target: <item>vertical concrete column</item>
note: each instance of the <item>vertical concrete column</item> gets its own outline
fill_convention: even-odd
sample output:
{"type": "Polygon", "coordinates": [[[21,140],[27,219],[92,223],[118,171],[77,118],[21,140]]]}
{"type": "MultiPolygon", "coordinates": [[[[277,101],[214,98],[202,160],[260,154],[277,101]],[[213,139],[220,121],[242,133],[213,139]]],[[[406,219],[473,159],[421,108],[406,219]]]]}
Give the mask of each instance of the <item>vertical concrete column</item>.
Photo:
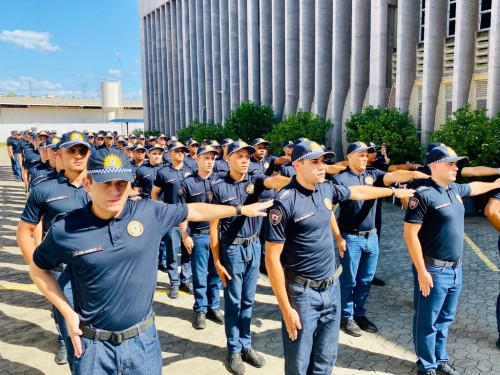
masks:
{"type": "Polygon", "coordinates": [[[174,111],[173,124],[170,124],[167,136],[168,135],[173,135],[180,124],[180,103],[179,84],[178,61],[177,27],[177,2],[170,2],[170,31],[171,39],[172,61],[172,81],[173,89],[174,111]]]}
{"type": "Polygon", "coordinates": [[[249,40],[247,21],[248,17],[247,12],[247,0],[238,0],[238,19],[239,61],[240,92],[239,98],[241,102],[248,100],[249,85],[248,76],[249,67],[248,60],[248,38],[249,40]]]}
{"type": "Polygon", "coordinates": [[[388,6],[386,0],[371,0],[371,19],[370,42],[369,50],[370,54],[369,75],[369,104],[376,107],[385,107],[387,103],[386,96],[386,72],[387,50],[387,39],[388,35],[387,24],[387,14],[388,6]]]}
{"type": "Polygon", "coordinates": [[[230,106],[231,110],[238,106],[240,102],[239,97],[240,86],[239,65],[239,46],[238,23],[238,0],[229,0],[229,53],[230,75],[230,106]]]}
{"type": "Polygon", "coordinates": [[[190,36],[190,23],[189,0],[181,1],[182,5],[182,33],[183,55],[184,92],[185,104],[184,119],[181,127],[187,127],[192,121],[192,90],[191,59],[190,36]]]}
{"type": "Polygon", "coordinates": [[[315,42],[315,2],[308,0],[300,0],[299,3],[299,62],[299,95],[298,108],[299,108],[305,111],[310,111],[314,93],[315,42]]]}
{"type": "Polygon", "coordinates": [[[342,145],[343,135],[343,115],[346,99],[350,84],[351,66],[351,59],[352,5],[352,0],[333,0],[333,24],[332,47],[332,80],[331,103],[331,120],[333,125],[332,138],[333,138],[332,145],[338,159],[343,159],[343,149],[342,145]]]}
{"type": "MultiPolygon", "coordinates": [[[[285,46],[285,4],[284,0],[274,0],[272,3],[272,105],[275,113],[281,116],[283,115],[285,102],[285,46]]],[[[264,99],[264,91],[261,91],[262,95],[262,102],[267,104],[267,95],[264,99]]],[[[264,76],[262,73],[261,85],[264,87],[264,76]]],[[[265,69],[262,64],[263,60],[261,57],[261,69],[265,69]]],[[[262,49],[261,54],[262,55],[266,52],[262,49]]],[[[261,14],[263,14],[262,7],[262,2],[261,5],[261,14]]]]}
{"type": "Polygon", "coordinates": [[[145,31],[146,24],[146,20],[147,16],[140,16],[139,19],[140,40],[141,56],[142,85],[143,97],[145,104],[143,110],[143,115],[146,129],[148,129],[149,123],[149,119],[148,117],[149,113],[149,101],[147,79],[147,66],[146,59],[148,48],[148,41],[146,38],[146,29],[145,31]]]}
{"type": "Polygon", "coordinates": [[[487,105],[488,115],[493,118],[500,110],[500,0],[493,0],[492,3],[491,26],[489,33],[489,45],[488,68],[487,100],[487,105]]]}
{"type": "Polygon", "coordinates": [[[452,90],[452,110],[454,111],[468,103],[469,93],[474,70],[475,56],[476,33],[478,29],[478,21],[479,3],[476,1],[470,1],[458,0],[457,5],[456,26],[454,52],[453,83],[452,90]]]}
{"type": "MultiPolygon", "coordinates": [[[[261,1],[260,4],[260,95],[262,103],[268,105],[273,103],[273,87],[275,83],[273,79],[273,60],[276,52],[273,47],[273,42],[274,34],[273,25],[276,26],[273,20],[273,11],[276,1],[272,1],[272,6],[268,3],[261,1]]],[[[284,31],[284,22],[283,25],[283,33],[284,31]]]]}
{"type": "MultiPolygon", "coordinates": [[[[190,58],[191,99],[191,120],[190,122],[196,120],[194,119],[199,119],[199,102],[198,79],[198,66],[197,41],[196,32],[197,24],[196,5],[195,0],[189,0],[189,36],[190,58]]],[[[189,122],[185,125],[189,125],[189,122]]]]}
{"type": "Polygon", "coordinates": [[[363,0],[353,0],[352,13],[352,35],[351,76],[351,112],[356,113],[361,112],[369,83],[370,55],[370,26],[371,22],[370,11],[370,2],[363,0]]]}
{"type": "Polygon", "coordinates": [[[398,3],[397,46],[396,81],[395,107],[404,111],[408,111],[411,94],[413,88],[416,75],[416,53],[419,31],[419,18],[418,16],[420,8],[419,1],[403,1],[398,3]]]}
{"type": "Polygon", "coordinates": [[[299,31],[300,10],[299,1],[286,1],[285,6],[285,30],[286,40],[285,51],[286,55],[285,70],[285,103],[284,114],[287,115],[296,112],[298,103],[299,83],[300,50],[299,31]]]}
{"type": "Polygon", "coordinates": [[[171,22],[172,2],[165,3],[165,22],[166,20],[165,28],[166,48],[167,52],[166,59],[166,69],[167,83],[166,81],[168,96],[168,114],[169,114],[165,129],[163,129],[164,134],[171,134],[172,125],[175,124],[175,100],[174,89],[173,66],[172,38],[172,27],[171,22]]]}
{"type": "Polygon", "coordinates": [[[315,29],[316,27],[314,70],[315,70],[314,85],[314,106],[311,110],[324,118],[326,116],[332,81],[332,44],[333,4],[332,0],[317,0],[315,12],[315,29]]]}
{"type": "Polygon", "coordinates": [[[211,10],[211,0],[203,0],[203,22],[204,54],[204,58],[206,102],[205,122],[212,124],[214,123],[214,97],[213,72],[212,49],[212,33],[211,10]]]}
{"type": "Polygon", "coordinates": [[[155,46],[152,49],[152,80],[153,102],[153,111],[154,115],[152,124],[154,130],[158,129],[159,119],[159,101],[158,78],[158,56],[159,50],[158,46],[159,42],[157,26],[158,24],[157,19],[158,15],[156,11],[152,12],[150,32],[151,38],[155,46]]]}
{"type": "MultiPolygon", "coordinates": [[[[259,41],[259,0],[248,0],[247,4],[248,26],[248,99],[258,104],[260,103],[260,67],[259,60],[260,56],[259,41]]],[[[271,13],[271,7],[267,3],[266,9],[271,13]]],[[[271,69],[271,56],[269,56],[269,69],[271,69]]],[[[269,29],[271,26],[269,21],[269,23],[269,29]]],[[[270,104],[271,100],[267,103],[270,104]]]]}
{"type": "Polygon", "coordinates": [[[168,99],[166,91],[166,79],[165,75],[166,71],[165,40],[164,34],[165,30],[164,13],[164,6],[157,8],[156,12],[157,14],[157,46],[157,63],[158,67],[157,72],[159,103],[159,119],[157,127],[161,132],[165,127],[168,114],[168,108],[167,103],[168,99]]]}
{"type": "Polygon", "coordinates": [[[178,76],[179,96],[180,100],[179,107],[179,121],[176,125],[176,130],[183,128],[186,122],[185,117],[185,113],[186,99],[184,85],[185,80],[184,77],[184,65],[183,60],[184,56],[183,37],[183,26],[182,21],[184,7],[182,1],[176,1],[177,6],[176,9],[176,17],[177,39],[177,45],[178,57],[177,61],[178,65],[178,76]]]}
{"type": "Polygon", "coordinates": [[[197,51],[197,60],[198,82],[198,111],[197,116],[201,122],[206,122],[206,98],[205,75],[205,62],[204,39],[204,25],[203,27],[204,20],[203,5],[203,1],[199,0],[200,1],[196,1],[196,29],[197,51]]]}
{"type": "Polygon", "coordinates": [[[429,136],[428,132],[434,130],[436,110],[443,69],[444,40],[446,36],[446,24],[448,2],[442,1],[426,1],[426,16],[424,44],[423,81],[421,144],[427,145],[429,136]]]}
{"type": "Polygon", "coordinates": [[[222,115],[223,121],[229,116],[231,111],[230,72],[230,56],[229,33],[229,17],[228,0],[219,0],[220,22],[220,49],[221,69],[222,115]]]}
{"type": "Polygon", "coordinates": [[[145,125],[149,130],[152,126],[152,110],[151,105],[152,101],[151,88],[151,82],[150,78],[151,72],[150,58],[151,52],[151,44],[149,28],[150,26],[150,15],[147,15],[141,20],[142,24],[141,35],[144,42],[143,46],[144,50],[143,65],[143,84],[145,99],[146,106],[143,107],[146,109],[144,115],[146,123],[145,125]]]}
{"type": "Polygon", "coordinates": [[[222,123],[222,102],[221,57],[220,21],[220,13],[219,2],[216,0],[212,0],[211,5],[212,46],[212,56],[213,78],[213,89],[214,111],[214,122],[218,123],[222,123]]]}

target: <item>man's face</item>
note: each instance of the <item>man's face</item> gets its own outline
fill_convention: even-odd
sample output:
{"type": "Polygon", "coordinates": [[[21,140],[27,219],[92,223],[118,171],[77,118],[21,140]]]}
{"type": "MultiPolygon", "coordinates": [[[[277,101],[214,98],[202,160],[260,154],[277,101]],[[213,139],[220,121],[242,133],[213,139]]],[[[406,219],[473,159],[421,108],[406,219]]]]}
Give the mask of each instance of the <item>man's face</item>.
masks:
{"type": "Polygon", "coordinates": [[[369,155],[367,151],[362,151],[364,152],[354,152],[348,155],[348,157],[349,167],[354,170],[365,170],[367,165],[368,159],[368,155],[369,155]]]}
{"type": "Polygon", "coordinates": [[[177,148],[168,152],[169,155],[173,163],[174,162],[183,162],[184,160],[185,155],[184,154],[185,150],[181,148],[177,148]]]}
{"type": "Polygon", "coordinates": [[[247,173],[249,167],[250,161],[250,154],[248,150],[243,149],[233,153],[228,157],[228,161],[230,166],[230,170],[234,170],[236,173],[243,174],[247,173]]]}
{"type": "Polygon", "coordinates": [[[105,143],[106,147],[111,147],[114,143],[114,139],[111,137],[105,137],[105,143]]]}
{"type": "Polygon", "coordinates": [[[149,161],[151,165],[155,166],[159,164],[162,160],[162,154],[163,154],[162,150],[158,149],[152,149],[154,150],[150,150],[148,154],[149,156],[149,161]]]}
{"type": "Polygon", "coordinates": [[[371,152],[373,153],[368,153],[367,165],[373,165],[376,161],[377,157],[377,153],[375,152],[371,152]]]}
{"type": "Polygon", "coordinates": [[[39,151],[42,162],[44,162],[48,160],[48,156],[47,149],[43,148],[39,148],[39,151]]]}
{"type": "Polygon", "coordinates": [[[208,173],[212,171],[214,166],[216,157],[216,153],[214,152],[207,152],[207,153],[200,155],[196,157],[197,161],[198,169],[204,173],[208,173]]]}
{"type": "Polygon", "coordinates": [[[124,152],[129,160],[133,158],[134,156],[133,151],[131,149],[127,148],[123,150],[125,151],[124,152]]]}
{"type": "Polygon", "coordinates": [[[52,168],[56,168],[56,153],[54,148],[53,147],[47,149],[47,155],[49,162],[49,163],[52,168]]]}
{"type": "Polygon", "coordinates": [[[81,172],[86,169],[88,159],[90,155],[90,149],[83,145],[75,145],[66,149],[63,148],[60,150],[63,161],[64,166],[66,170],[77,172],[81,172]]]}
{"type": "Polygon", "coordinates": [[[145,139],[143,138],[139,138],[138,141],[139,144],[145,145],[145,139]]]}
{"type": "Polygon", "coordinates": [[[293,150],[293,146],[291,147],[284,147],[283,149],[285,156],[291,157],[292,152],[293,150]]]}
{"type": "Polygon", "coordinates": [[[91,197],[94,212],[100,217],[115,217],[122,211],[126,201],[128,199],[128,195],[130,188],[130,182],[121,180],[116,180],[103,183],[90,182],[89,178],[84,178],[83,182],[85,190],[91,197]]]}
{"type": "Polygon", "coordinates": [[[322,158],[309,160],[306,159],[293,163],[298,175],[300,174],[304,180],[308,183],[313,184],[321,183],[325,181],[325,161],[324,157],[320,157],[322,158]]]}
{"type": "Polygon", "coordinates": [[[264,144],[259,144],[255,146],[254,147],[256,151],[253,155],[256,159],[260,160],[264,157],[266,156],[267,148],[268,147],[264,144]]]}
{"type": "Polygon", "coordinates": [[[440,162],[431,164],[431,172],[432,176],[437,178],[437,179],[446,183],[454,182],[456,179],[458,167],[456,162],[440,162]]]}
{"type": "Polygon", "coordinates": [[[124,142],[117,142],[117,149],[119,150],[123,150],[124,146],[124,142]]]}
{"type": "Polygon", "coordinates": [[[40,149],[39,148],[40,143],[45,141],[49,138],[47,136],[43,135],[42,136],[38,136],[36,139],[35,143],[36,149],[40,149]]]}
{"type": "Polygon", "coordinates": [[[159,137],[158,139],[157,137],[157,142],[164,147],[165,147],[167,143],[167,139],[164,137],[159,137]]]}
{"type": "Polygon", "coordinates": [[[88,136],[88,142],[89,144],[93,144],[95,140],[94,137],[94,136],[88,136]]]}
{"type": "Polygon", "coordinates": [[[143,149],[138,149],[133,151],[133,154],[136,161],[143,161],[145,158],[145,150],[143,149]]]}
{"type": "Polygon", "coordinates": [[[104,138],[102,137],[97,137],[96,140],[96,145],[99,146],[103,145],[104,143],[104,138]]]}
{"type": "Polygon", "coordinates": [[[189,144],[188,149],[190,153],[190,155],[194,157],[196,154],[198,147],[199,147],[197,143],[190,145],[189,144]]]}

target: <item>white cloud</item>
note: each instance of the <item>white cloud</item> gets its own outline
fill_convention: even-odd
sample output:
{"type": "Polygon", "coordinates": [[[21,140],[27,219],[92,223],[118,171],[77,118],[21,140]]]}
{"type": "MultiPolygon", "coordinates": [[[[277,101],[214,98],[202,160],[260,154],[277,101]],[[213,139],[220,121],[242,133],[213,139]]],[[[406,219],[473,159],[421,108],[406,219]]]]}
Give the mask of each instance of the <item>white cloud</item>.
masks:
{"type": "Polygon", "coordinates": [[[12,93],[19,95],[30,96],[28,95],[37,96],[52,95],[65,98],[72,97],[81,97],[81,91],[75,91],[65,90],[62,84],[58,82],[52,82],[45,80],[38,80],[38,79],[26,76],[21,76],[16,79],[12,79],[0,80],[0,93],[5,94],[12,93]]]}
{"type": "Polygon", "coordinates": [[[61,48],[59,46],[51,44],[50,40],[52,36],[47,32],[39,32],[27,30],[3,30],[0,35],[0,41],[13,44],[20,47],[27,49],[35,50],[46,53],[53,52],[61,51],[61,48]]]}
{"type": "Polygon", "coordinates": [[[123,94],[123,98],[126,100],[142,100],[142,90],[138,90],[136,91],[128,92],[123,94]]]}
{"type": "Polygon", "coordinates": [[[108,73],[110,76],[119,77],[121,76],[121,70],[117,69],[110,69],[112,68],[108,69],[108,73]]]}

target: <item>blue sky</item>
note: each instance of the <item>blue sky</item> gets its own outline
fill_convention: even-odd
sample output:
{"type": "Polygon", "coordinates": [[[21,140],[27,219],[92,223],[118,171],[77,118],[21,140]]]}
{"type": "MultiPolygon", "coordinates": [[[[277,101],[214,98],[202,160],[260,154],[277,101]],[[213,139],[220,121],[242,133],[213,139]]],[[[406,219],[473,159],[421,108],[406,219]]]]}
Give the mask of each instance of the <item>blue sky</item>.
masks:
{"type": "Polygon", "coordinates": [[[122,91],[124,99],[142,100],[138,0],[0,0],[0,95],[10,93],[27,96],[31,93],[34,96],[55,95],[61,97],[100,98],[100,81],[122,79],[122,91]]]}

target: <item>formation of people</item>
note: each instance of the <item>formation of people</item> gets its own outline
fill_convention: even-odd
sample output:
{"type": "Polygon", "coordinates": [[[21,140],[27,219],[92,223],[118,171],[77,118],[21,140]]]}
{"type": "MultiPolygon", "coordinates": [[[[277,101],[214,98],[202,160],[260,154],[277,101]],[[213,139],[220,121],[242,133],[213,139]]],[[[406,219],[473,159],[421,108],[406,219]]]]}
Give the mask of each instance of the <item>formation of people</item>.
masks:
{"type": "MultiPolygon", "coordinates": [[[[193,296],[193,329],[205,329],[208,320],[224,326],[227,346],[226,366],[233,374],[244,374],[245,363],[258,368],[265,366],[265,358],[252,347],[251,319],[259,273],[267,273],[282,314],[282,335],[286,374],[331,374],[336,360],[340,330],[355,337],[379,331],[365,307],[372,284],[383,285],[385,281],[375,278],[382,224],[381,197],[397,197],[407,209],[404,221],[404,236],[412,262],[415,286],[413,332],[418,374],[458,374],[449,361],[446,346],[448,329],[454,320],[461,288],[465,197],[492,192],[485,213],[495,228],[500,231],[500,181],[456,184],[457,176],[492,176],[500,174],[499,168],[465,166],[466,158],[440,143],[430,144],[424,165],[412,164],[391,165],[388,146],[359,141],[348,144],[345,161],[333,164],[334,153],[305,138],[284,141],[281,156],[270,155],[268,141],[258,137],[250,145],[241,140],[187,140],[184,144],[174,136],[122,136],[106,131],[94,133],[73,131],[58,136],[55,131],[14,132],[7,143],[15,179],[23,182],[28,198],[17,229],[17,241],[35,284],[54,306],[54,320],[59,333],[56,363],[67,363],[74,374],[125,372],[141,374],[161,373],[162,360],[152,307],[158,271],[167,273],[170,284],[168,298],[179,299],[181,291],[193,296]],[[334,242],[339,254],[337,265],[334,242]],[[219,296],[223,290],[224,307],[219,296]],[[338,219],[334,213],[338,203],[338,219]]],[[[500,294],[497,301],[497,317],[500,331],[500,294]]]]}

